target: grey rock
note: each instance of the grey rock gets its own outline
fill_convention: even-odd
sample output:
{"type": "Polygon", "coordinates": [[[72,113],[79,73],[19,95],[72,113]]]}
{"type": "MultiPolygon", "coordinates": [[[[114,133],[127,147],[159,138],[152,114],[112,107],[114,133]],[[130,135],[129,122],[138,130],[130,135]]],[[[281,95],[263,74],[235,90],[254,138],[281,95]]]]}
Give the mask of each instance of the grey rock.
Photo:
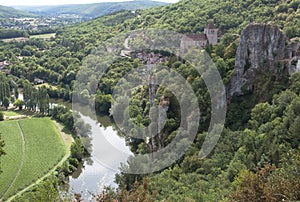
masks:
{"type": "Polygon", "coordinates": [[[243,95],[243,89],[251,91],[253,88],[255,78],[258,71],[271,71],[275,73],[277,72],[291,74],[291,60],[293,60],[299,47],[299,43],[290,42],[278,27],[270,24],[265,24],[251,23],[241,32],[240,42],[236,54],[235,69],[231,78],[228,95],[231,97],[235,94],[239,95],[243,95]]]}

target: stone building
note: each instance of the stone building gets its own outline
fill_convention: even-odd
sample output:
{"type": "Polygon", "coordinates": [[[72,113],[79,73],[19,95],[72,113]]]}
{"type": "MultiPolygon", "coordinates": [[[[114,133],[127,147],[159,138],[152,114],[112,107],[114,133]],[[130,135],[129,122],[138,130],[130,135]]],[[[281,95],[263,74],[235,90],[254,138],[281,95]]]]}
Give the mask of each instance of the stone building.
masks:
{"type": "Polygon", "coordinates": [[[210,22],[204,30],[204,34],[205,34],[208,40],[209,44],[213,45],[217,45],[218,41],[218,36],[217,34],[218,30],[215,26],[214,23],[210,22]]]}
{"type": "Polygon", "coordinates": [[[203,48],[208,44],[212,45],[216,45],[218,42],[218,30],[215,26],[214,23],[210,22],[206,27],[204,30],[204,33],[196,34],[186,34],[181,40],[180,49],[182,54],[183,53],[187,53],[190,48],[195,47],[203,48]]]}

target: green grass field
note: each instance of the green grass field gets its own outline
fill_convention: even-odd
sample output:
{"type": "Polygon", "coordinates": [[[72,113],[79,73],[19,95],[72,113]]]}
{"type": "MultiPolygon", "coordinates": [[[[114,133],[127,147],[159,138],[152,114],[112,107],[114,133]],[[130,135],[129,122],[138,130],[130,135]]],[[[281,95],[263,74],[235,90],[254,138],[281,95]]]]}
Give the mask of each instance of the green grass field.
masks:
{"type": "Polygon", "coordinates": [[[10,110],[8,111],[2,111],[4,115],[10,117],[16,116],[20,115],[16,112],[10,110]]]}
{"type": "MultiPolygon", "coordinates": [[[[66,152],[66,148],[53,122],[48,118],[39,118],[35,119],[29,119],[19,120],[19,123],[23,131],[25,138],[25,153],[23,165],[13,184],[11,185],[9,189],[3,197],[5,199],[13,195],[18,191],[35,182],[39,178],[46,174],[50,170],[62,159],[66,152]]],[[[16,175],[17,169],[21,163],[22,151],[22,134],[17,121],[5,121],[0,123],[0,132],[6,144],[5,149],[7,155],[1,159],[2,164],[1,164],[3,172],[0,176],[1,187],[0,188],[0,196],[2,195],[6,188],[11,182],[12,178],[16,175]]]]}
{"type": "Polygon", "coordinates": [[[9,118],[19,116],[26,116],[31,117],[36,115],[36,113],[31,111],[23,110],[0,110],[2,113],[3,111],[3,114],[9,118]]]}
{"type": "Polygon", "coordinates": [[[4,140],[6,145],[5,148],[6,155],[2,157],[1,158],[1,168],[3,172],[3,173],[0,174],[0,197],[7,188],[11,181],[14,177],[17,171],[21,161],[22,155],[22,137],[19,130],[18,129],[17,121],[8,121],[6,122],[0,122],[0,131],[2,139],[4,140]]]}

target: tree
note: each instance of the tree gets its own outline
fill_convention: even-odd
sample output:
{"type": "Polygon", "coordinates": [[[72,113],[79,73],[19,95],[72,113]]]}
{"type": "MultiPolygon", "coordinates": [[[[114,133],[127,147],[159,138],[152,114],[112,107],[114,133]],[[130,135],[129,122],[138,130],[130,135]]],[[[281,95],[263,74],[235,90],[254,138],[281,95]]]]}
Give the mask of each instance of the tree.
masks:
{"type": "Polygon", "coordinates": [[[37,98],[36,98],[39,109],[42,114],[50,112],[49,111],[49,96],[47,92],[47,89],[44,87],[40,88],[39,88],[37,92],[37,98]]]}
{"type": "MultiPolygon", "coordinates": [[[[124,189],[116,191],[115,191],[110,187],[105,187],[99,195],[95,196],[95,201],[100,202],[122,201],[135,201],[150,202],[154,201],[154,197],[155,198],[157,193],[156,192],[152,193],[151,192],[149,188],[150,186],[150,178],[145,177],[147,178],[144,178],[140,181],[134,181],[130,191],[124,189]]],[[[80,195],[76,197],[80,198],[80,195]]],[[[76,200],[80,202],[80,199],[76,200]]]]}
{"type": "MultiPolygon", "coordinates": [[[[6,154],[4,150],[4,146],[5,146],[4,140],[2,140],[1,135],[0,133],[0,157],[6,154]]],[[[0,174],[2,171],[1,170],[1,166],[0,169],[0,174]]]]}
{"type": "Polygon", "coordinates": [[[33,102],[34,98],[33,93],[34,95],[34,89],[32,85],[28,83],[26,83],[24,84],[23,93],[23,97],[25,106],[27,109],[31,109],[31,105],[33,102]]]}
{"type": "Polygon", "coordinates": [[[80,139],[78,137],[76,140],[75,138],[75,142],[71,145],[71,154],[72,158],[75,158],[80,160],[84,158],[85,154],[85,149],[80,139]]]}
{"type": "Polygon", "coordinates": [[[0,121],[3,121],[4,120],[4,116],[3,112],[0,111],[0,121]]]}
{"type": "Polygon", "coordinates": [[[300,92],[300,73],[298,72],[294,74],[290,77],[289,89],[293,92],[297,94],[299,94],[300,92]]]}
{"type": "Polygon", "coordinates": [[[15,200],[18,201],[29,201],[33,202],[46,201],[61,201],[58,189],[58,180],[56,176],[49,176],[38,184],[39,185],[36,185],[30,190],[17,197],[15,200]]]}
{"type": "Polygon", "coordinates": [[[19,95],[18,89],[18,85],[16,83],[14,86],[14,94],[16,99],[18,99],[19,95]]]}
{"type": "Polygon", "coordinates": [[[265,196],[264,190],[266,185],[267,179],[274,168],[273,166],[267,165],[264,169],[260,170],[256,173],[246,170],[242,171],[237,178],[236,178],[234,183],[235,183],[238,188],[237,189],[233,194],[232,197],[232,201],[238,201],[236,202],[243,201],[261,201],[265,196]]]}
{"type": "Polygon", "coordinates": [[[19,99],[18,99],[14,102],[14,106],[18,107],[20,111],[21,109],[22,111],[23,102],[19,99]]]}
{"type": "Polygon", "coordinates": [[[111,108],[112,96],[109,94],[100,94],[100,93],[96,95],[95,102],[95,108],[97,113],[102,114],[109,114],[109,109],[111,108]]]}
{"type": "Polygon", "coordinates": [[[289,141],[291,142],[292,146],[292,147],[297,148],[299,146],[300,140],[300,117],[297,117],[293,123],[292,124],[290,128],[290,134],[289,141]]]}
{"type": "Polygon", "coordinates": [[[6,97],[10,97],[10,89],[9,82],[7,78],[4,74],[0,73],[0,103],[1,101],[3,106],[4,105],[4,101],[6,97]]]}
{"type": "Polygon", "coordinates": [[[253,128],[257,128],[258,126],[263,124],[269,121],[272,114],[272,108],[269,103],[259,103],[261,104],[257,104],[252,110],[251,115],[251,119],[249,123],[250,123],[253,128]]]}
{"type": "Polygon", "coordinates": [[[8,97],[5,97],[3,101],[3,106],[7,109],[9,106],[10,102],[8,97]]]}
{"type": "Polygon", "coordinates": [[[232,195],[229,201],[236,201],[234,202],[244,201],[298,201],[300,198],[300,157],[299,152],[294,152],[288,151],[282,159],[282,162],[279,168],[275,168],[275,167],[268,164],[263,168],[253,172],[247,170],[241,171],[239,175],[235,180],[233,184],[236,189],[232,195]]]}

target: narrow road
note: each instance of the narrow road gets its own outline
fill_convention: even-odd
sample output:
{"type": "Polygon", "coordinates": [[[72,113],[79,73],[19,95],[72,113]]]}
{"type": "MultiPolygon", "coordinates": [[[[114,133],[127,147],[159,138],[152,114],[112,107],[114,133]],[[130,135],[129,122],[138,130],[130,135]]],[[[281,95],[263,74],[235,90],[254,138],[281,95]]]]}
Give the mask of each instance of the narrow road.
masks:
{"type": "Polygon", "coordinates": [[[10,184],[8,184],[7,188],[6,188],[1,196],[1,198],[5,196],[16,180],[19,175],[24,163],[25,155],[26,151],[26,147],[25,136],[22,128],[18,120],[17,123],[17,124],[20,130],[20,131],[22,138],[22,155],[21,162],[14,177],[11,181],[10,184]]]}

